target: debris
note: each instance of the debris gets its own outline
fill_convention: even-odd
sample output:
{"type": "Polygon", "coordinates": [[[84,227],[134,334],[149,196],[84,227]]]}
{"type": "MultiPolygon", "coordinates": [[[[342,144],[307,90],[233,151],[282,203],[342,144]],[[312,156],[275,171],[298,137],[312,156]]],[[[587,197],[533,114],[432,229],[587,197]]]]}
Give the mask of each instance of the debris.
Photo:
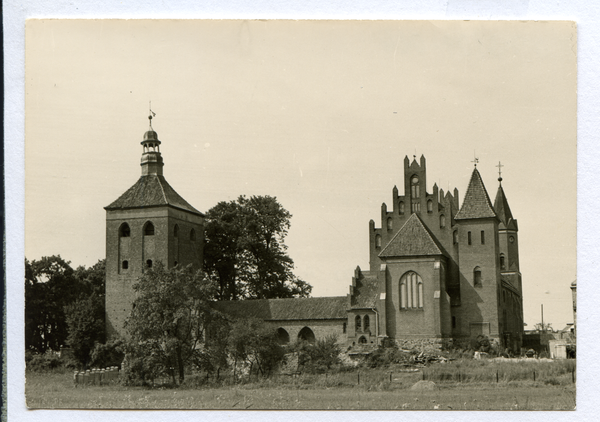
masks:
{"type": "Polygon", "coordinates": [[[437,385],[432,381],[418,381],[418,382],[414,384],[411,388],[411,390],[426,390],[430,391],[438,389],[437,385]]]}

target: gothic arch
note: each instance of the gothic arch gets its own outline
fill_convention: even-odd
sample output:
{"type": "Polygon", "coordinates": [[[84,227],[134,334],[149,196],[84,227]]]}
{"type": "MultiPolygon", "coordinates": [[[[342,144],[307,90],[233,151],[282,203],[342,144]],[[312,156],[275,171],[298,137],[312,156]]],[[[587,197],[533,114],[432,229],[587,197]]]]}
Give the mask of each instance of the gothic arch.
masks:
{"type": "Polygon", "coordinates": [[[400,309],[423,309],[424,305],[423,290],[423,283],[421,278],[415,271],[407,271],[400,279],[399,297],[400,309]]]}
{"type": "Polygon", "coordinates": [[[147,236],[153,236],[155,233],[155,229],[153,223],[150,221],[149,221],[145,223],[143,230],[144,235],[147,236]]]}
{"type": "Polygon", "coordinates": [[[277,331],[277,340],[280,345],[284,345],[289,343],[290,341],[289,333],[283,328],[279,327],[277,331]]]}
{"type": "Polygon", "coordinates": [[[130,228],[128,224],[123,222],[119,228],[119,237],[130,237],[130,228]]]}
{"type": "Polygon", "coordinates": [[[301,340],[305,341],[311,344],[315,344],[315,337],[314,333],[310,328],[305,326],[305,327],[301,329],[298,335],[298,339],[301,340]]]}

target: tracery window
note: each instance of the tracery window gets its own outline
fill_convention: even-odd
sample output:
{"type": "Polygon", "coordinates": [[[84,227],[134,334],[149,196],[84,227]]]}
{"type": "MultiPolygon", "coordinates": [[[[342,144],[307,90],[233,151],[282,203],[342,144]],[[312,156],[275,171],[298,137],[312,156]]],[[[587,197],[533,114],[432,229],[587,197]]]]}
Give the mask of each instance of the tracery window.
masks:
{"type": "Polygon", "coordinates": [[[421,277],[416,273],[411,271],[403,275],[400,280],[400,309],[423,309],[423,285],[421,277]]]}

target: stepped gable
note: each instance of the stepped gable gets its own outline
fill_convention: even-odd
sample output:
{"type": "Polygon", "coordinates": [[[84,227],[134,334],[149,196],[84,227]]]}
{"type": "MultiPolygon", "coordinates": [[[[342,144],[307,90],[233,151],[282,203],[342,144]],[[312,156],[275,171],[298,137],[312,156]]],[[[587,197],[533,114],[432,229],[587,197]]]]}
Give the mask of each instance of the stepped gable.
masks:
{"type": "Polygon", "coordinates": [[[382,258],[390,257],[413,256],[444,255],[443,248],[432,233],[428,229],[417,214],[413,213],[392,239],[385,247],[379,255],[382,258]]]}
{"type": "Polygon", "coordinates": [[[351,308],[372,308],[376,307],[377,302],[379,295],[379,286],[377,278],[373,277],[362,277],[356,281],[355,285],[352,291],[351,304],[351,308]]]}
{"type": "Polygon", "coordinates": [[[466,194],[461,208],[455,217],[456,220],[463,219],[488,218],[497,217],[489,197],[477,168],[475,168],[472,174],[466,194]]]}
{"type": "Polygon", "coordinates": [[[494,209],[497,215],[504,224],[508,225],[511,220],[514,220],[504,192],[502,186],[499,186],[496,197],[494,203],[494,209]]]}
{"type": "Polygon", "coordinates": [[[232,301],[224,301],[214,302],[210,305],[215,309],[234,318],[258,318],[266,321],[299,320],[342,319],[347,319],[347,296],[338,296],[336,297],[294,298],[286,299],[263,299],[232,301]]]}
{"type": "Polygon", "coordinates": [[[125,209],[140,208],[160,206],[169,206],[193,213],[199,215],[204,215],[193,207],[186,201],[171,187],[163,176],[152,174],[140,177],[136,183],[124,193],[115,201],[105,208],[106,210],[125,209]]]}

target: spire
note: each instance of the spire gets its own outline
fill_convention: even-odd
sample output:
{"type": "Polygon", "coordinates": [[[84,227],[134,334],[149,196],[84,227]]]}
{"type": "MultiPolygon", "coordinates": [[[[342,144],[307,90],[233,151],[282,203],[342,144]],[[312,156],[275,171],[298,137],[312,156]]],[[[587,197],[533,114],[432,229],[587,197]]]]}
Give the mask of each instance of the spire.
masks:
{"type": "Polygon", "coordinates": [[[494,203],[494,208],[497,214],[500,219],[504,224],[504,225],[508,225],[509,221],[514,219],[511,212],[509,205],[504,192],[502,186],[499,186],[496,197],[494,203]]]}
{"type": "Polygon", "coordinates": [[[160,146],[161,142],[159,141],[157,133],[152,129],[152,120],[156,115],[150,108],[148,117],[149,121],[149,130],[144,135],[143,140],[141,143],[143,147],[143,153],[141,158],[142,176],[151,175],[156,175],[163,176],[163,160],[160,151],[160,146]]]}
{"type": "Polygon", "coordinates": [[[456,214],[455,219],[465,219],[484,218],[497,217],[477,168],[474,168],[469,185],[466,192],[464,201],[458,213],[456,214]]]}

